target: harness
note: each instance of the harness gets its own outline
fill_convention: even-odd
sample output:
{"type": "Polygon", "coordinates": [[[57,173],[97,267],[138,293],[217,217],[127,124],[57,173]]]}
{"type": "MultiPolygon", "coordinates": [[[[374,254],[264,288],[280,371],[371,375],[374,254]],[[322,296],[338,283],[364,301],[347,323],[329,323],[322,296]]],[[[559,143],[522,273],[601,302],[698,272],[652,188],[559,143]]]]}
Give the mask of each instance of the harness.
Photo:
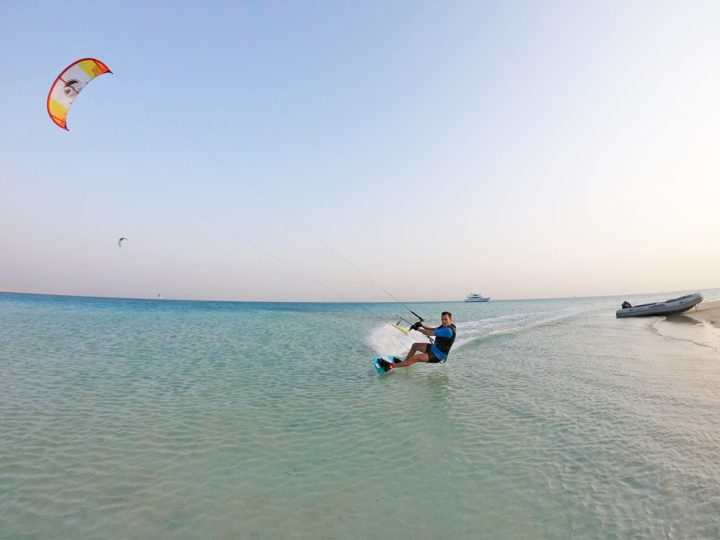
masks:
{"type": "Polygon", "coordinates": [[[445,359],[440,362],[443,363],[447,360],[450,350],[455,340],[456,336],[456,327],[453,323],[447,327],[451,329],[452,333],[451,337],[448,338],[436,336],[435,337],[434,345],[445,355],[445,359]]]}

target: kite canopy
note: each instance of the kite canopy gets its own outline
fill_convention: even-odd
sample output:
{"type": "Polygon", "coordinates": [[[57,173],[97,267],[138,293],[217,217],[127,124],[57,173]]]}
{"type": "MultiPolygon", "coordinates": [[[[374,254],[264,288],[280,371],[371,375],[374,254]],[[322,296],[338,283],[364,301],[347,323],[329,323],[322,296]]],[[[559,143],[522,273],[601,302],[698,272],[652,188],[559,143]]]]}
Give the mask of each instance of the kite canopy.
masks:
{"type": "Polygon", "coordinates": [[[122,243],[123,241],[127,241],[127,238],[125,237],[120,237],[118,241],[118,246],[121,247],[122,247],[122,243]]]}
{"type": "Polygon", "coordinates": [[[100,75],[113,72],[102,62],[93,58],[84,58],[74,62],[64,69],[56,79],[50,89],[47,101],[47,110],[53,122],[63,129],[68,130],[66,120],[69,108],[79,93],[91,80],[100,75]]]}

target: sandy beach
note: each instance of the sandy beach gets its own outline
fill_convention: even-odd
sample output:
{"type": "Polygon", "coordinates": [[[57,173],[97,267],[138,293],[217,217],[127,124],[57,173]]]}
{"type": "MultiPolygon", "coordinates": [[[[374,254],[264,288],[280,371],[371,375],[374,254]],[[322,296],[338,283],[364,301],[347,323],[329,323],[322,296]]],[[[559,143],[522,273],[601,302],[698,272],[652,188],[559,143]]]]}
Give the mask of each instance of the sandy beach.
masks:
{"type": "Polygon", "coordinates": [[[677,315],[672,315],[660,320],[653,325],[662,334],[669,337],[691,341],[699,345],[711,348],[720,352],[720,300],[707,302],[705,301],[688,311],[677,315]]]}
{"type": "Polygon", "coordinates": [[[683,315],[702,322],[707,322],[716,327],[716,328],[720,328],[720,300],[709,302],[702,302],[694,309],[690,310],[682,315],[683,315]]]}

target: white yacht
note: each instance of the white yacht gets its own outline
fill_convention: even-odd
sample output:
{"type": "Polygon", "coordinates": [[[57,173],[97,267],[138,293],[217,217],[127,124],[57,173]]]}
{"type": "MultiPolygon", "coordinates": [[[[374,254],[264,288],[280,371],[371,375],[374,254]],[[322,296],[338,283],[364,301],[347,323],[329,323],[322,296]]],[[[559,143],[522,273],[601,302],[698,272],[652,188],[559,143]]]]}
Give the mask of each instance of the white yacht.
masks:
{"type": "Polygon", "coordinates": [[[488,302],[490,299],[490,297],[485,297],[481,294],[477,293],[472,293],[466,296],[465,302],[488,302]]]}

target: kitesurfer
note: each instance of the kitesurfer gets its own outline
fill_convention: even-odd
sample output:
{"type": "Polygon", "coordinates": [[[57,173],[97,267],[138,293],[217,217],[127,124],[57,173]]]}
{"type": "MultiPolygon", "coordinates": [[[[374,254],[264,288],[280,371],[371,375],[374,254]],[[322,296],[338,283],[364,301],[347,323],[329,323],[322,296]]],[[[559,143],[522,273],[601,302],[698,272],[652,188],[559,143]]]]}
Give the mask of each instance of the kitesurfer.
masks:
{"type": "Polygon", "coordinates": [[[398,367],[406,367],[418,362],[436,363],[445,362],[456,337],[456,326],[453,324],[451,312],[444,311],[441,315],[441,326],[435,327],[429,327],[419,322],[412,325],[411,330],[415,330],[429,337],[434,335],[435,339],[434,343],[429,343],[417,342],[413,344],[404,361],[393,364],[381,359],[381,364],[388,369],[392,369],[398,367]]]}

